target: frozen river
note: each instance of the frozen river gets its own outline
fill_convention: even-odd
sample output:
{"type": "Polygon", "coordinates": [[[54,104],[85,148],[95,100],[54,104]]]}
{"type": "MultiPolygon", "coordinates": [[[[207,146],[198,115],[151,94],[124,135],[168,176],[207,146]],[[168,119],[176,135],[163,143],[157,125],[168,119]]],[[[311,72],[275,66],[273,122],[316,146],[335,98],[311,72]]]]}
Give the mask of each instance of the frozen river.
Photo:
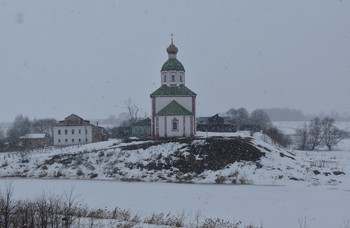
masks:
{"type": "Polygon", "coordinates": [[[309,228],[316,228],[343,227],[345,222],[350,220],[350,189],[340,189],[330,186],[313,186],[309,187],[297,185],[285,186],[230,185],[182,184],[150,183],[132,183],[108,181],[30,179],[0,179],[0,189],[4,190],[5,186],[11,183],[14,188],[14,198],[19,199],[29,199],[41,196],[43,193],[64,195],[74,189],[74,195],[78,197],[78,201],[92,208],[105,208],[112,209],[116,207],[123,209],[129,209],[143,217],[156,213],[171,213],[176,215],[183,213],[189,218],[194,218],[196,213],[200,213],[202,219],[206,217],[223,219],[233,221],[241,221],[245,225],[252,224],[257,226],[261,224],[265,227],[298,227],[298,220],[306,220],[309,228]]]}

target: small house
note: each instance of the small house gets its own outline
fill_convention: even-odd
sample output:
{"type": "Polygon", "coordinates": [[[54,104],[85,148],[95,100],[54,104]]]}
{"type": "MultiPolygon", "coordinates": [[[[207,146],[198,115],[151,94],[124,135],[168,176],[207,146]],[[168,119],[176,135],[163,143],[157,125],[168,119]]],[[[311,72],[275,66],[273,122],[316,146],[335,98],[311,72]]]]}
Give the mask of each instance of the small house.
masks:
{"type": "Polygon", "coordinates": [[[215,115],[210,117],[199,117],[197,121],[197,130],[200,131],[219,132],[235,132],[236,130],[235,126],[232,124],[231,119],[230,117],[222,117],[218,114],[215,115]]]}
{"type": "Polygon", "coordinates": [[[20,142],[24,149],[33,149],[37,148],[44,147],[51,145],[49,136],[46,134],[36,133],[38,134],[27,134],[23,136],[20,137],[20,142]]]}

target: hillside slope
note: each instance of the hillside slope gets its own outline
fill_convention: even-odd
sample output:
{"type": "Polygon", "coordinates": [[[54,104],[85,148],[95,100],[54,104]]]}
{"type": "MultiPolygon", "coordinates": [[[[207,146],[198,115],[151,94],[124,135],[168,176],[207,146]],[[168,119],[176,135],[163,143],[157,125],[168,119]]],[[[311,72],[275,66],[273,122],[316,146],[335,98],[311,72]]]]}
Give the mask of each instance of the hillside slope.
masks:
{"type": "Polygon", "coordinates": [[[162,141],[146,140],[148,141],[132,140],[125,142],[115,140],[85,145],[60,148],[49,148],[42,150],[36,150],[28,152],[8,153],[0,154],[0,177],[49,178],[88,179],[118,180],[127,181],[149,181],[196,183],[217,183],[252,184],[280,184],[303,183],[309,185],[330,184],[334,185],[346,182],[346,175],[349,168],[347,164],[350,158],[346,152],[340,152],[324,153],[291,151],[274,146],[269,143],[269,138],[259,133],[251,137],[248,132],[217,134],[211,133],[212,138],[203,133],[199,133],[199,137],[193,140],[186,139],[162,141]]]}

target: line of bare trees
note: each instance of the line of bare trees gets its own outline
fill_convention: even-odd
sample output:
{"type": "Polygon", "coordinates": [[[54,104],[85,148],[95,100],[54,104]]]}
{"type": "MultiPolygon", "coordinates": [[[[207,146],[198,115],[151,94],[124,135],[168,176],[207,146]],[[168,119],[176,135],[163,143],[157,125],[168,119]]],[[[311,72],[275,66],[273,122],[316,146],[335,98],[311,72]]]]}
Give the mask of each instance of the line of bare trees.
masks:
{"type": "Polygon", "coordinates": [[[10,128],[9,127],[6,133],[0,129],[0,151],[6,150],[8,151],[20,149],[19,145],[20,137],[30,133],[44,133],[50,136],[52,127],[58,122],[54,119],[50,118],[29,120],[29,118],[24,116],[20,114],[16,116],[14,121],[10,128]]]}
{"type": "Polygon", "coordinates": [[[48,196],[44,194],[36,200],[32,201],[26,200],[22,201],[14,200],[13,195],[14,189],[11,184],[6,186],[4,191],[0,191],[0,228],[15,228],[19,227],[32,228],[40,227],[45,228],[71,227],[73,221],[81,216],[85,210],[83,207],[79,207],[72,190],[63,197],[53,196],[48,196]]]}
{"type": "Polygon", "coordinates": [[[282,132],[278,128],[274,127],[271,121],[269,116],[265,112],[265,111],[261,109],[257,109],[253,111],[249,114],[246,109],[242,108],[237,109],[232,108],[226,113],[231,119],[232,124],[235,125],[237,130],[249,130],[252,136],[256,132],[262,132],[270,137],[273,143],[280,146],[287,147],[291,145],[292,141],[290,137],[282,132]]]}
{"type": "Polygon", "coordinates": [[[320,147],[325,147],[331,151],[335,145],[336,145],[341,141],[349,136],[347,132],[336,127],[334,119],[329,117],[325,117],[321,119],[317,117],[311,120],[308,124],[305,123],[302,128],[296,129],[296,145],[297,149],[302,150],[314,150],[320,147]]]}

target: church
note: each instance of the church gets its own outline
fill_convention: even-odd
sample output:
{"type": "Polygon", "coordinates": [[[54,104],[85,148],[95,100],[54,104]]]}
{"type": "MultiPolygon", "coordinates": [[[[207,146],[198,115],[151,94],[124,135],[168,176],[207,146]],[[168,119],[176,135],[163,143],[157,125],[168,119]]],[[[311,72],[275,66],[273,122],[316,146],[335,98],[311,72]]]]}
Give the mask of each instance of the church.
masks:
{"type": "Polygon", "coordinates": [[[166,50],[168,54],[168,60],[163,65],[161,69],[161,86],[150,95],[152,102],[151,132],[153,137],[157,138],[158,137],[164,138],[165,137],[193,137],[196,133],[196,94],[184,85],[186,80],[184,67],[177,57],[178,48],[173,43],[173,39],[172,37],[170,46],[166,50]]]}

